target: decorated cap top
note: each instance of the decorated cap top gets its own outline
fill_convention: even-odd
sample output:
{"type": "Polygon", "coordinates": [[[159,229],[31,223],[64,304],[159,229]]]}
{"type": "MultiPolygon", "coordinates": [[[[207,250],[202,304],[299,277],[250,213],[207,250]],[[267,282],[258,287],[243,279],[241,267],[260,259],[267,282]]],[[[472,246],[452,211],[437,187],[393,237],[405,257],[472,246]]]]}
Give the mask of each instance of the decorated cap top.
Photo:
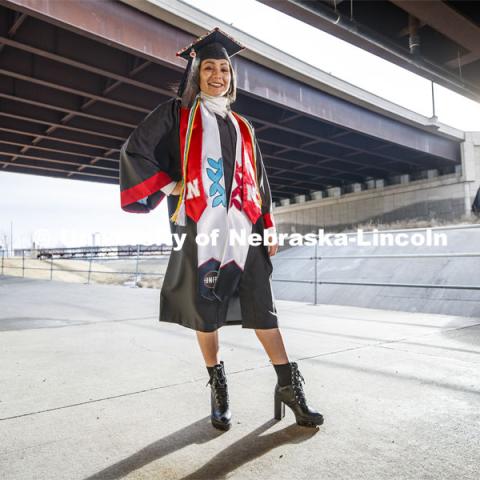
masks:
{"type": "Polygon", "coordinates": [[[188,60],[197,56],[202,60],[207,58],[220,59],[224,58],[227,59],[245,48],[245,47],[230,36],[216,27],[214,29],[199,37],[190,44],[176,53],[176,55],[188,60]]]}

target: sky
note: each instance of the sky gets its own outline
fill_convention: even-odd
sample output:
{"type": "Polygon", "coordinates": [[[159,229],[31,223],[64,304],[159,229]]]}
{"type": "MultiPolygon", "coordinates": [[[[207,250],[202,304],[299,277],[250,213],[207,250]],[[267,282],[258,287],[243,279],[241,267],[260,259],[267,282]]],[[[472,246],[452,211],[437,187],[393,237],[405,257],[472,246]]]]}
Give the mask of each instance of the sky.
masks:
{"type": "MultiPolygon", "coordinates": [[[[33,240],[39,247],[81,246],[94,244],[99,245],[154,244],[171,242],[165,200],[149,214],[135,214],[123,212],[120,207],[119,186],[12,173],[0,169],[0,246],[4,246],[6,240],[10,246],[12,229],[14,248],[30,248],[33,240]]],[[[431,82],[421,77],[253,0],[242,0],[242,8],[238,9],[239,0],[184,0],[184,2],[215,16],[221,20],[289,54],[339,78],[399,105],[428,117],[432,116],[431,82]]],[[[440,122],[465,131],[480,131],[480,104],[438,85],[434,85],[436,114],[440,122]]]]}

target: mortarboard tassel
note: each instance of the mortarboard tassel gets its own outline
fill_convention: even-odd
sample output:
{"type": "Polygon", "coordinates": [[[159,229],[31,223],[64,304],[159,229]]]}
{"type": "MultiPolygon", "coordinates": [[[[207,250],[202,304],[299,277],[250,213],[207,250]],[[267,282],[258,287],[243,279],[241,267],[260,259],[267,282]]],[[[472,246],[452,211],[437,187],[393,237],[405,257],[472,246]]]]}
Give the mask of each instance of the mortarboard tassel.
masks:
{"type": "Polygon", "coordinates": [[[190,53],[188,60],[188,63],[186,67],[183,75],[178,89],[177,96],[181,98],[183,95],[185,88],[187,84],[190,73],[192,68],[192,64],[196,56],[196,54],[194,50],[193,49],[190,53]]]}

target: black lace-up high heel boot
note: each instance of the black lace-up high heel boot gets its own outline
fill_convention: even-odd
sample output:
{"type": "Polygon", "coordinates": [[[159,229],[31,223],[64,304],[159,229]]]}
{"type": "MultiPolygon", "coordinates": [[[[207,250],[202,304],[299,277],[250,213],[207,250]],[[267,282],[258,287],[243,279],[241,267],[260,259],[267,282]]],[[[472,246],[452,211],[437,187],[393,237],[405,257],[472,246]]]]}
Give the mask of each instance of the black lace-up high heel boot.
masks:
{"type": "Polygon", "coordinates": [[[307,406],[305,395],[302,385],[305,381],[299,370],[296,362],[290,362],[291,376],[291,383],[285,386],[281,386],[277,383],[275,390],[274,402],[275,406],[274,415],[275,419],[280,420],[285,416],[285,403],[292,410],[295,415],[297,424],[302,426],[313,427],[323,424],[323,415],[307,406]]]}
{"type": "Polygon", "coordinates": [[[220,360],[220,363],[211,368],[211,376],[206,385],[211,385],[211,422],[214,427],[221,430],[228,430],[231,426],[231,412],[229,406],[229,400],[226,377],[224,369],[224,362],[220,360]]]}

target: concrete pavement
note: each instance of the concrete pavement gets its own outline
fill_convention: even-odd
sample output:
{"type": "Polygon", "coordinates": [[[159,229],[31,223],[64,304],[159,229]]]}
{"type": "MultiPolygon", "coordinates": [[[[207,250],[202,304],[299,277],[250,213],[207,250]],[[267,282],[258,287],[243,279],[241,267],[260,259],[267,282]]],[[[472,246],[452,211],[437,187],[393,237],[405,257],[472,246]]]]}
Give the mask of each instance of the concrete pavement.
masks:
{"type": "Polygon", "coordinates": [[[397,312],[364,308],[277,301],[280,324],[291,360],[299,361],[308,401],[325,415],[325,424],[316,430],[297,426],[289,409],[281,422],[273,421],[273,389],[277,377],[253,331],[234,325],[220,329],[221,357],[226,363],[234,425],[229,432],[219,432],[210,425],[208,377],[192,330],[157,322],[159,291],[102,285],[83,285],[0,277],[0,473],[4,480],[41,479],[260,479],[477,479],[480,466],[480,318],[397,312]]]}

